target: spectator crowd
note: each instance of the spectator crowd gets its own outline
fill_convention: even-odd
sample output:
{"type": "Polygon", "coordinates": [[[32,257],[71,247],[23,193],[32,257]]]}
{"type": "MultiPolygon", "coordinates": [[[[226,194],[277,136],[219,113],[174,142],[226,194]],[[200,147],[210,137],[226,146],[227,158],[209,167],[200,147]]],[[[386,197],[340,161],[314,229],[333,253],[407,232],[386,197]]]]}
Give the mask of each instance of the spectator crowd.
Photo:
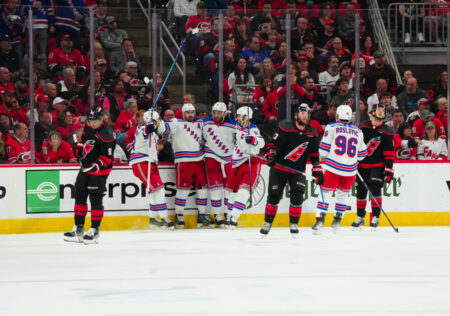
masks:
{"type": "MultiPolygon", "coordinates": [[[[287,104],[291,104],[291,115],[299,104],[306,103],[311,109],[311,124],[321,133],[327,124],[335,121],[336,108],[343,103],[360,112],[361,121],[370,119],[376,104],[383,103],[386,108],[386,122],[395,132],[394,142],[397,159],[447,159],[446,138],[448,133],[447,72],[443,70],[433,87],[421,87],[414,73],[408,70],[403,73],[401,85],[397,83],[395,69],[388,63],[385,53],[379,49],[366,14],[364,1],[248,0],[213,1],[173,0],[173,16],[171,30],[178,41],[186,37],[185,53],[196,67],[197,78],[208,84],[216,101],[219,93],[219,49],[223,49],[223,97],[232,113],[241,105],[249,105],[254,109],[253,119],[269,141],[279,121],[288,118],[287,104]],[[360,103],[355,103],[356,76],[355,62],[360,66],[360,103]],[[290,15],[291,55],[287,54],[286,15],[290,15]],[[355,12],[360,12],[359,35],[355,40],[355,12]],[[289,73],[291,101],[287,102],[286,73],[289,73]],[[223,28],[219,27],[218,8],[224,13],[223,28]],[[223,29],[224,46],[219,47],[219,29],[223,29]],[[355,56],[355,41],[360,41],[360,56],[355,56]],[[285,70],[288,58],[291,68],[285,70]],[[191,34],[192,28],[199,31],[191,34]]],[[[117,134],[116,161],[127,161],[137,126],[143,125],[142,114],[153,105],[153,97],[160,92],[164,78],[162,74],[148,80],[132,39],[109,12],[107,0],[2,0],[0,8],[0,153],[1,163],[29,163],[31,158],[30,117],[34,118],[34,144],[36,161],[43,163],[73,162],[77,160],[83,125],[93,94],[96,105],[104,107],[105,116],[117,134]],[[90,5],[95,8],[94,78],[89,78],[90,69],[88,16],[90,5]],[[28,14],[33,14],[34,56],[27,56],[28,14]],[[34,84],[34,107],[30,108],[30,76],[34,84]],[[32,57],[35,73],[26,72],[32,57]],[[93,92],[90,84],[91,80],[95,83],[93,92]],[[153,79],[157,86],[153,92],[153,79]]],[[[168,87],[164,87],[156,107],[165,121],[181,117],[179,107],[171,103],[168,87]]],[[[188,92],[177,103],[192,103],[196,106],[198,116],[203,119],[210,115],[208,105],[196,104],[195,96],[188,92]]],[[[160,139],[160,161],[174,161],[169,139],[160,139]]]]}

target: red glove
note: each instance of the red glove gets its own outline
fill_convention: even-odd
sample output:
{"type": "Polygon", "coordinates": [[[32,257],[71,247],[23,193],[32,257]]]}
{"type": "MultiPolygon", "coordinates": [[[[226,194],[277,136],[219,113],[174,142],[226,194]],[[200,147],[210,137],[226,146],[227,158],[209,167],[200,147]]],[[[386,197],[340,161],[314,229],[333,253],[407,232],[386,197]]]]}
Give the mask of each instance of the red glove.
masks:
{"type": "Polygon", "coordinates": [[[384,177],[384,179],[386,183],[390,183],[394,175],[394,170],[389,168],[385,168],[384,177]]]}

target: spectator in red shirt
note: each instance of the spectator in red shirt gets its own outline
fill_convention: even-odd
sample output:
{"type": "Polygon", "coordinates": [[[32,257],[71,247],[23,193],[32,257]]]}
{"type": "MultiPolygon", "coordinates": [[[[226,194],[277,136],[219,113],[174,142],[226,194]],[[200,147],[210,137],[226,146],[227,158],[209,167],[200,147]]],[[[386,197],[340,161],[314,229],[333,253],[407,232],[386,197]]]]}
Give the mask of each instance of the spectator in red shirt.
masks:
{"type": "Polygon", "coordinates": [[[422,144],[422,140],[411,137],[411,125],[405,122],[400,124],[398,128],[398,133],[395,134],[393,139],[394,143],[395,159],[401,159],[403,160],[408,159],[412,159],[416,156],[417,148],[418,144],[422,144]]]}
{"type": "Polygon", "coordinates": [[[10,71],[5,67],[0,67],[0,93],[1,93],[7,90],[15,91],[14,85],[11,81],[10,71]]]}
{"type": "Polygon", "coordinates": [[[110,123],[112,128],[114,128],[115,123],[120,113],[123,109],[123,103],[127,100],[127,96],[123,82],[119,79],[116,79],[111,85],[111,94],[105,97],[103,103],[103,108],[110,118],[110,123]]]}
{"type": "Polygon", "coordinates": [[[118,145],[125,146],[125,139],[128,131],[132,126],[136,124],[135,118],[138,111],[138,105],[136,99],[131,98],[124,102],[123,107],[124,108],[120,113],[116,121],[115,128],[117,135],[116,142],[118,145]]]}
{"type": "Polygon", "coordinates": [[[441,121],[445,129],[446,133],[448,133],[448,129],[447,131],[448,125],[448,106],[447,99],[444,97],[440,97],[437,101],[438,111],[435,117],[441,121]]]}
{"type": "Polygon", "coordinates": [[[0,163],[8,162],[7,161],[8,158],[7,151],[4,138],[3,137],[3,131],[0,127],[0,163]]]}
{"type": "Polygon", "coordinates": [[[3,96],[4,101],[3,105],[0,105],[0,113],[4,113],[8,115],[12,118],[15,123],[20,122],[24,123],[28,123],[28,118],[25,109],[21,108],[17,99],[14,92],[11,90],[8,90],[4,91],[3,96]]]}
{"type": "Polygon", "coordinates": [[[71,140],[70,139],[71,131],[75,121],[74,116],[72,112],[68,110],[64,110],[58,115],[56,125],[56,129],[60,134],[61,138],[67,141],[71,140]]]}
{"type": "Polygon", "coordinates": [[[8,162],[11,164],[29,163],[31,158],[31,144],[29,138],[28,140],[29,130],[25,123],[17,123],[14,128],[14,134],[5,142],[7,150],[8,156],[8,162]]]}
{"type": "Polygon", "coordinates": [[[76,159],[74,155],[72,150],[72,146],[66,141],[61,138],[61,135],[58,131],[54,130],[49,133],[48,137],[49,139],[43,143],[41,153],[41,162],[46,163],[65,163],[76,162],[76,159]]]}
{"type": "Polygon", "coordinates": [[[272,80],[270,76],[264,78],[259,81],[259,85],[254,90],[252,99],[254,103],[254,109],[258,109],[260,112],[262,109],[266,98],[273,90],[274,92],[274,85],[272,80]]]}
{"type": "Polygon", "coordinates": [[[55,77],[61,74],[66,64],[74,62],[76,65],[77,77],[80,78],[84,77],[86,71],[86,67],[85,62],[83,56],[79,50],[73,47],[73,42],[71,36],[68,34],[66,34],[61,37],[60,46],[52,51],[50,53],[48,57],[48,67],[50,71],[55,77]]]}
{"type": "Polygon", "coordinates": [[[441,121],[434,117],[434,114],[430,112],[431,111],[425,109],[420,112],[420,119],[416,120],[413,125],[412,132],[412,136],[416,138],[420,138],[425,136],[425,129],[426,123],[431,121],[434,122],[437,134],[437,135],[445,141],[446,140],[446,136],[445,129],[441,122],[441,121]]]}

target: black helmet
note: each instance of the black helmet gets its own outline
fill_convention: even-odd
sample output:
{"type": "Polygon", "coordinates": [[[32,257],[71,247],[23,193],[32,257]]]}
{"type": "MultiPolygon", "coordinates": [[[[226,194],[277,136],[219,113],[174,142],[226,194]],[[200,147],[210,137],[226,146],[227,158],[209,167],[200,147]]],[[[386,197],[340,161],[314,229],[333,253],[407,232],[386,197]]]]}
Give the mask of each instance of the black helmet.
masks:
{"type": "Polygon", "coordinates": [[[90,109],[88,114],[87,117],[88,120],[102,120],[103,118],[103,111],[102,107],[96,106],[92,106],[90,109]]]}

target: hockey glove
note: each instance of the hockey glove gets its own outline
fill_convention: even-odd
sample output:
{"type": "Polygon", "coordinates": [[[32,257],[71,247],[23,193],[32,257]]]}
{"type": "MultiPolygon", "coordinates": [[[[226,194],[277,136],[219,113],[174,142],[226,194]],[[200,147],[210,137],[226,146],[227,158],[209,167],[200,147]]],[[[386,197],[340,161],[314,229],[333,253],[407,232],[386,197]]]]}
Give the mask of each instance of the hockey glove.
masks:
{"type": "Polygon", "coordinates": [[[413,139],[409,139],[407,144],[408,146],[408,148],[413,148],[418,146],[416,141],[413,139]]]}
{"type": "Polygon", "coordinates": [[[94,163],[89,166],[85,168],[82,167],[82,172],[86,172],[84,173],[90,172],[97,173],[99,171],[99,167],[97,163],[94,163]]]}
{"type": "Polygon", "coordinates": [[[152,124],[148,124],[147,126],[146,124],[145,130],[147,134],[152,134],[155,130],[155,126],[152,124]]]}
{"type": "Polygon", "coordinates": [[[314,178],[315,176],[316,182],[319,186],[323,185],[324,181],[323,168],[319,165],[314,165],[312,169],[312,175],[314,178]]]}
{"type": "Polygon", "coordinates": [[[385,168],[384,177],[384,179],[386,183],[390,183],[394,175],[394,171],[393,169],[385,168]]]}
{"type": "Polygon", "coordinates": [[[257,143],[256,137],[252,136],[246,136],[245,139],[245,141],[247,144],[254,145],[257,143]]]}
{"type": "Polygon", "coordinates": [[[274,150],[269,150],[264,156],[265,160],[267,161],[269,166],[272,167],[275,165],[276,151],[274,150]]]}

